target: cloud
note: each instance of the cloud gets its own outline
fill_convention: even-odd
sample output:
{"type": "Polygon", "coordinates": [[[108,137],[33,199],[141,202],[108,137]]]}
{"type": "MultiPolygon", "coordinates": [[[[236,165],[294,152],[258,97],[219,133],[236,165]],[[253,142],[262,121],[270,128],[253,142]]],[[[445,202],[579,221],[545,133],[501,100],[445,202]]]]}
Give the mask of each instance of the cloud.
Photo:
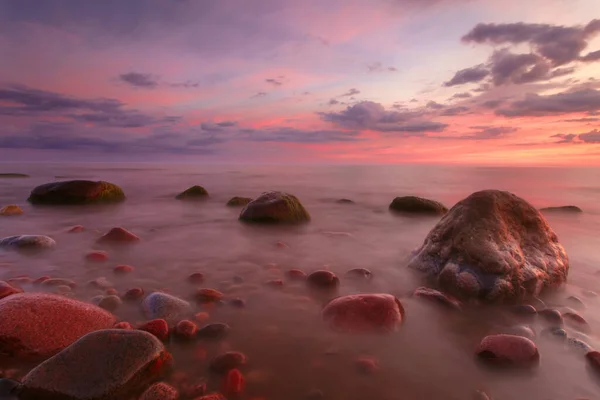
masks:
{"type": "Polygon", "coordinates": [[[591,52],[586,55],[581,57],[580,60],[586,62],[592,62],[599,61],[600,59],[600,50],[592,52],[591,52]]]}
{"type": "Polygon", "coordinates": [[[586,117],[584,118],[580,118],[563,120],[563,122],[579,123],[588,122],[596,122],[600,121],[600,118],[586,117]]]}
{"type": "Polygon", "coordinates": [[[600,143],[600,131],[597,129],[594,130],[586,133],[580,134],[578,135],[579,139],[586,143],[600,143]]]}
{"type": "Polygon", "coordinates": [[[477,131],[468,136],[478,139],[494,139],[504,137],[519,130],[520,129],[516,127],[502,126],[474,126],[470,128],[477,131]]]}
{"type": "Polygon", "coordinates": [[[349,91],[339,96],[342,97],[347,96],[351,96],[362,93],[359,90],[355,88],[351,88],[349,91]]]}
{"type": "Polygon", "coordinates": [[[505,100],[497,99],[495,100],[489,100],[482,103],[482,105],[483,107],[492,109],[496,108],[501,105],[504,101],[505,100]]]}
{"type": "Polygon", "coordinates": [[[149,74],[134,72],[125,73],[120,75],[119,78],[120,80],[133,86],[142,88],[153,89],[157,87],[158,85],[156,78],[149,74]]]}
{"type": "Polygon", "coordinates": [[[388,71],[395,72],[399,70],[395,67],[388,67],[388,71]]]}
{"type": "Polygon", "coordinates": [[[429,101],[426,105],[426,107],[431,109],[438,110],[444,108],[444,105],[441,104],[434,101],[429,101]]]}
{"type": "Polygon", "coordinates": [[[559,134],[553,135],[550,137],[561,139],[554,143],[566,144],[564,143],[583,144],[600,144],[600,130],[594,129],[592,131],[580,134],[559,134]]]}
{"type": "Polygon", "coordinates": [[[555,134],[550,137],[560,139],[554,143],[557,143],[561,144],[568,143],[572,143],[574,139],[576,139],[578,135],[576,134],[555,134]]]}
{"type": "Polygon", "coordinates": [[[479,82],[486,78],[490,73],[488,69],[482,64],[469,68],[463,69],[458,71],[450,81],[444,83],[444,86],[448,87],[470,83],[474,83],[479,82]]]}
{"type": "Polygon", "coordinates": [[[593,89],[584,89],[580,90],[563,92],[546,96],[535,94],[527,94],[524,100],[516,101],[510,104],[508,108],[497,109],[495,114],[510,117],[535,116],[542,116],[557,115],[580,112],[594,112],[600,110],[600,91],[593,89]]]}
{"type": "Polygon", "coordinates": [[[449,100],[462,99],[470,98],[473,96],[468,92],[459,92],[461,93],[457,93],[451,96],[449,100]]]}
{"type": "Polygon", "coordinates": [[[252,98],[263,97],[267,95],[267,93],[265,92],[260,92],[256,93],[256,94],[252,96],[252,98]]]}
{"type": "Polygon", "coordinates": [[[465,106],[459,106],[455,107],[451,107],[447,108],[439,114],[442,116],[454,116],[466,113],[470,110],[470,108],[465,106]]]}
{"type": "Polygon", "coordinates": [[[368,64],[367,66],[368,72],[396,72],[397,68],[392,66],[386,67],[380,62],[374,62],[376,63],[368,64]]]}
{"type": "Polygon", "coordinates": [[[200,126],[202,130],[212,132],[217,131],[221,131],[225,128],[229,128],[237,126],[237,122],[235,121],[224,121],[216,123],[212,122],[205,122],[200,124],[200,126]]]}
{"type": "Polygon", "coordinates": [[[360,132],[355,130],[351,131],[335,130],[304,130],[287,127],[258,130],[248,129],[244,131],[245,134],[239,139],[242,140],[260,142],[295,143],[323,143],[346,142],[355,142],[365,140],[360,137],[360,132]]]}
{"type": "Polygon", "coordinates": [[[329,100],[328,104],[331,105],[336,105],[340,103],[339,101],[335,99],[330,99],[332,100],[329,100]]]}
{"type": "Polygon", "coordinates": [[[265,79],[266,82],[271,84],[275,86],[281,86],[282,84],[283,83],[279,80],[272,78],[268,78],[270,79],[265,79]]]}
{"type": "Polygon", "coordinates": [[[171,83],[168,85],[172,87],[185,88],[197,88],[201,85],[200,84],[199,82],[185,81],[187,82],[175,83],[171,83]]]}

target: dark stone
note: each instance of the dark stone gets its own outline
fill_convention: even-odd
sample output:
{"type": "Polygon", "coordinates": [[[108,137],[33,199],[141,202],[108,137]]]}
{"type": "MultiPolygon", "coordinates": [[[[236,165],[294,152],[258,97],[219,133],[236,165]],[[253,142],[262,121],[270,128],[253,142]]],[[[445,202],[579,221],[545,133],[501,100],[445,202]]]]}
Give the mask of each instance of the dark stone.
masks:
{"type": "Polygon", "coordinates": [[[539,363],[539,353],[534,342],[525,337],[521,336],[502,334],[491,335],[484,338],[476,350],[478,357],[488,362],[496,365],[517,366],[529,366],[539,363]]]}
{"type": "Polygon", "coordinates": [[[524,305],[517,305],[510,307],[510,311],[515,314],[517,315],[524,316],[534,316],[537,314],[537,310],[532,305],[526,304],[522,304],[524,305]]]}
{"type": "Polygon", "coordinates": [[[542,336],[548,338],[553,338],[558,339],[563,341],[567,339],[567,332],[563,329],[559,327],[548,327],[550,328],[545,328],[541,333],[542,336]]]}
{"type": "Polygon", "coordinates": [[[582,209],[576,206],[570,205],[565,206],[549,207],[541,208],[540,211],[544,212],[565,213],[582,213],[583,211],[582,209]]]}
{"type": "Polygon", "coordinates": [[[333,272],[326,270],[318,270],[311,273],[307,276],[307,281],[311,286],[319,288],[336,288],[339,284],[339,279],[333,272]]]}
{"type": "Polygon", "coordinates": [[[174,329],[174,333],[177,338],[184,340],[191,340],[196,337],[198,329],[197,325],[193,322],[189,320],[183,320],[178,322],[174,329]]]}
{"type": "Polygon", "coordinates": [[[243,353],[235,351],[231,351],[219,355],[212,359],[210,363],[210,370],[215,373],[224,374],[233,369],[241,367],[247,363],[247,357],[243,353]]]}
{"type": "Polygon", "coordinates": [[[245,308],[246,304],[246,303],[243,299],[237,298],[233,299],[232,298],[229,302],[230,305],[237,308],[245,308]]]}
{"type": "Polygon", "coordinates": [[[127,290],[125,294],[123,296],[124,299],[130,301],[134,301],[140,299],[144,294],[144,290],[141,288],[133,288],[128,290],[127,290]]]}
{"type": "Polygon", "coordinates": [[[47,236],[41,235],[17,235],[13,236],[7,237],[0,239],[0,248],[20,250],[42,250],[54,248],[56,246],[56,242],[51,238],[47,236]]]}
{"type": "Polygon", "coordinates": [[[190,303],[186,301],[166,293],[159,292],[155,292],[148,295],[142,302],[142,308],[146,317],[149,319],[164,319],[171,322],[187,317],[192,313],[192,308],[190,303]]]}
{"type": "Polygon", "coordinates": [[[569,304],[569,305],[578,309],[581,310],[585,309],[586,307],[585,303],[582,300],[575,296],[569,296],[566,300],[569,304]]]}
{"type": "Polygon", "coordinates": [[[344,198],[336,200],[336,203],[341,204],[352,204],[356,203],[352,200],[344,198]]]}
{"type": "Polygon", "coordinates": [[[190,283],[197,284],[203,283],[205,279],[204,274],[200,272],[195,272],[197,273],[192,273],[192,274],[188,276],[188,280],[190,283]]]}
{"type": "Polygon", "coordinates": [[[171,366],[172,358],[160,341],[150,334],[140,331],[110,329],[89,333],[58,354],[39,365],[27,374],[23,381],[20,396],[21,400],[46,399],[97,400],[127,399],[137,395],[152,382],[161,377],[171,366]]]}
{"type": "Polygon", "coordinates": [[[478,299],[490,302],[519,299],[539,294],[542,289],[558,287],[566,281],[569,267],[567,256],[557,237],[539,211],[524,200],[508,192],[493,190],[486,190],[473,194],[456,204],[438,223],[427,236],[422,246],[414,252],[409,267],[423,272],[435,280],[442,290],[459,298],[478,299]]]}
{"type": "Polygon", "coordinates": [[[200,199],[206,198],[208,195],[208,191],[207,193],[206,189],[201,186],[196,185],[187,189],[183,192],[177,195],[175,198],[179,200],[183,200],[200,199]]]}
{"type": "Polygon", "coordinates": [[[591,351],[586,354],[586,358],[588,363],[592,368],[592,369],[598,373],[600,373],[600,352],[596,351],[591,351]]]}
{"type": "Polygon", "coordinates": [[[402,197],[396,197],[389,206],[389,210],[397,212],[411,214],[440,215],[445,214],[448,210],[444,205],[436,201],[431,200],[414,196],[404,196],[402,197]]]}
{"type": "Polygon", "coordinates": [[[291,280],[297,281],[301,281],[305,280],[307,276],[306,273],[298,269],[292,269],[288,271],[287,270],[286,276],[291,280]]]}
{"type": "Polygon", "coordinates": [[[543,321],[554,326],[563,326],[563,320],[562,315],[558,310],[552,309],[546,309],[538,311],[538,315],[541,317],[543,321]]]}
{"type": "Polygon", "coordinates": [[[20,173],[0,173],[0,178],[29,178],[30,176],[31,175],[20,173]]]}
{"type": "Polygon", "coordinates": [[[105,296],[99,301],[98,305],[99,307],[111,312],[117,310],[122,303],[121,299],[118,296],[114,295],[107,295],[109,296],[105,296]]]}
{"type": "Polygon", "coordinates": [[[322,313],[323,319],[329,323],[333,329],[340,331],[356,333],[373,332],[378,332],[385,333],[395,331],[402,322],[404,315],[404,309],[399,300],[392,295],[388,294],[358,294],[344,296],[333,299],[323,308],[322,313]]]}
{"type": "Polygon", "coordinates": [[[198,330],[197,335],[199,338],[208,339],[221,339],[225,337],[230,333],[231,329],[228,324],[220,323],[213,323],[208,325],[207,325],[202,328],[198,330]]]}
{"type": "Polygon", "coordinates": [[[310,221],[310,215],[296,197],[290,194],[282,192],[272,191],[263,193],[256,199],[246,205],[240,214],[239,219],[246,222],[265,223],[279,223],[290,224],[301,223],[310,221]]]}
{"type": "Polygon", "coordinates": [[[19,391],[20,383],[16,381],[9,379],[0,379],[0,400],[19,400],[17,396],[19,391]]]}
{"type": "Polygon", "coordinates": [[[111,203],[125,201],[125,196],[121,188],[114,184],[102,181],[73,180],[71,181],[54,182],[41,185],[33,189],[28,199],[32,204],[56,205],[100,203],[111,203]]]}
{"type": "Polygon", "coordinates": [[[240,197],[236,196],[232,198],[225,204],[230,207],[234,207],[245,206],[250,203],[253,199],[245,197],[240,197]]]}

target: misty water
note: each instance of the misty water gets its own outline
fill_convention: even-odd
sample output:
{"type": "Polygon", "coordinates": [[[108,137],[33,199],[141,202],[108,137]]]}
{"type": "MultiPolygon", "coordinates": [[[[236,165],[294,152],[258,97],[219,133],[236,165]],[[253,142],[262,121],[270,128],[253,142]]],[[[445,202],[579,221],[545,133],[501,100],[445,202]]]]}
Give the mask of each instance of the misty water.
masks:
{"type": "MultiPolygon", "coordinates": [[[[313,387],[322,390],[328,400],[470,399],[475,389],[483,389],[497,400],[565,400],[600,398],[600,380],[589,371],[583,354],[556,342],[539,337],[541,325],[532,323],[541,357],[539,366],[531,370],[503,371],[483,367],[474,357],[474,348],[486,334],[520,322],[511,320],[501,307],[478,307],[458,314],[408,296],[423,283],[420,276],[406,268],[408,254],[420,244],[439,218],[392,215],[387,208],[394,196],[417,195],[437,200],[449,207],[475,191],[492,188],[511,191],[538,207],[576,204],[585,211],[580,214],[550,214],[546,216],[570,257],[569,281],[563,291],[542,296],[547,303],[561,306],[569,295],[581,297],[588,307],[580,312],[593,328],[585,340],[600,350],[600,299],[582,296],[582,290],[600,291],[600,168],[513,168],[426,166],[242,166],[131,164],[89,164],[0,164],[0,172],[28,173],[30,178],[0,179],[0,206],[17,203],[26,212],[21,216],[0,219],[0,237],[21,234],[46,234],[57,240],[56,250],[40,255],[23,255],[13,252],[0,252],[0,280],[22,275],[68,278],[78,282],[75,297],[87,301],[97,293],[84,284],[91,279],[106,277],[120,293],[137,285],[147,292],[160,289],[189,300],[196,287],[214,288],[246,301],[245,309],[223,306],[197,309],[211,314],[208,322],[227,322],[233,330],[224,342],[168,345],[175,358],[175,369],[187,372],[194,381],[206,380],[210,388],[217,391],[221,381],[207,372],[209,358],[227,349],[243,351],[250,360],[244,368],[247,384],[245,398],[303,399],[313,387]],[[328,296],[368,292],[394,294],[403,303],[407,317],[397,333],[386,335],[342,335],[330,331],[321,319],[320,310],[328,296]],[[38,184],[67,179],[107,180],[123,187],[128,200],[120,205],[73,207],[34,207],[26,203],[29,192],[38,184]],[[232,196],[256,197],[265,190],[282,190],[296,195],[312,215],[311,223],[296,227],[256,226],[238,222],[239,209],[224,206],[232,196]],[[123,226],[143,239],[140,244],[122,249],[107,249],[110,260],[104,263],[87,263],[83,258],[90,250],[101,249],[94,240],[114,226],[123,226]],[[285,272],[293,267],[309,272],[326,267],[341,277],[338,293],[317,296],[302,283],[287,282],[285,272]],[[210,192],[210,199],[197,202],[175,201],[174,196],[191,185],[202,185],[210,192]],[[377,358],[380,369],[370,376],[358,372],[353,361],[362,355],[377,358]],[[358,267],[371,269],[375,277],[369,282],[345,279],[344,272],[358,267]],[[113,275],[113,266],[130,263],[136,270],[127,276],[113,275]],[[195,272],[205,273],[206,281],[200,285],[189,284],[186,277],[195,272]],[[286,282],[283,288],[266,287],[263,282],[280,278],[286,282]],[[206,362],[198,358],[197,345],[207,350],[206,362]],[[74,225],[86,226],[83,233],[66,233],[74,225]],[[336,204],[339,198],[350,198],[355,204],[336,204]],[[233,282],[235,275],[244,278],[244,283],[233,282]]],[[[125,304],[114,313],[133,325],[145,319],[135,304],[125,304]]],[[[40,290],[24,284],[25,291],[40,290]]]]}

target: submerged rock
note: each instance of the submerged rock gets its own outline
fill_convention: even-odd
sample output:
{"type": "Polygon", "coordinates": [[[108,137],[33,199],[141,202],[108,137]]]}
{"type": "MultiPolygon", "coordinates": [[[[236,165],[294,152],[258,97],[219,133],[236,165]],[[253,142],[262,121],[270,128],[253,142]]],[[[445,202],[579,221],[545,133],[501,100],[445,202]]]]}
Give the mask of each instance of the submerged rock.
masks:
{"type": "Polygon", "coordinates": [[[132,243],[139,242],[140,238],[131,232],[123,228],[119,227],[114,227],[109,232],[102,236],[96,241],[99,243],[132,243]]]}
{"type": "Polygon", "coordinates": [[[17,205],[12,204],[4,207],[0,209],[0,216],[14,216],[21,215],[23,214],[23,210],[17,205]]]}
{"type": "Polygon", "coordinates": [[[212,359],[210,363],[210,370],[216,373],[224,374],[233,369],[241,367],[247,363],[247,357],[243,353],[235,351],[230,351],[219,355],[212,359]]]}
{"type": "Polygon", "coordinates": [[[23,291],[23,290],[19,288],[17,288],[4,281],[0,281],[0,299],[2,299],[11,295],[24,292],[23,291]]]}
{"type": "Polygon", "coordinates": [[[477,356],[491,363],[499,365],[522,366],[527,366],[539,363],[539,353],[535,343],[526,337],[506,334],[499,334],[497,335],[491,335],[484,338],[476,350],[477,356]]]}
{"type": "Polygon", "coordinates": [[[576,206],[570,205],[565,206],[549,207],[541,208],[540,211],[545,212],[549,212],[568,213],[582,213],[583,211],[582,209],[576,206]]]}
{"type": "Polygon", "coordinates": [[[120,202],[125,200],[125,195],[121,188],[114,184],[103,181],[74,180],[70,181],[54,182],[41,185],[33,189],[28,199],[32,204],[39,204],[56,205],[100,203],[107,203],[120,202]]]}
{"type": "Polygon", "coordinates": [[[236,196],[232,198],[226,203],[227,206],[232,207],[245,206],[252,201],[253,201],[253,199],[246,197],[240,197],[236,196]]]}
{"type": "Polygon", "coordinates": [[[396,197],[389,206],[390,210],[397,212],[412,214],[418,214],[441,215],[445,214],[448,210],[444,205],[436,201],[414,196],[404,196],[402,197],[396,197]]]}
{"type": "Polygon", "coordinates": [[[172,358],[160,341],[146,332],[129,330],[110,329],[89,333],[55,356],[47,360],[28,373],[23,380],[20,395],[22,400],[37,399],[103,400],[130,398],[137,395],[152,382],[163,375],[171,366],[172,358]]]}
{"type": "Polygon", "coordinates": [[[240,214],[239,219],[246,222],[269,223],[300,223],[310,221],[310,215],[295,196],[282,192],[273,191],[263,193],[256,199],[246,205],[240,214]]]}
{"type": "Polygon", "coordinates": [[[5,357],[14,358],[19,360],[28,359],[42,360],[55,354],[89,332],[114,326],[115,318],[112,314],[96,306],[53,294],[33,293],[12,294],[0,301],[0,353],[5,357]]]}
{"type": "Polygon", "coordinates": [[[47,236],[41,235],[17,235],[0,239],[0,248],[23,250],[37,250],[48,249],[52,248],[56,246],[56,242],[51,238],[47,236]]]}
{"type": "Polygon", "coordinates": [[[203,288],[196,291],[195,296],[196,301],[200,303],[216,303],[220,301],[225,296],[220,292],[214,289],[207,288],[203,288]]]}
{"type": "Polygon", "coordinates": [[[231,329],[228,324],[220,323],[214,323],[207,325],[197,331],[197,336],[204,339],[221,339],[225,337],[230,333],[231,329]]]}
{"type": "Polygon", "coordinates": [[[341,199],[336,200],[336,203],[341,204],[354,204],[355,202],[353,200],[345,198],[341,198],[341,199]]]}
{"type": "Polygon", "coordinates": [[[339,284],[339,279],[333,272],[326,270],[318,270],[309,274],[306,279],[308,283],[312,286],[318,288],[336,288],[339,284]]]}
{"type": "Polygon", "coordinates": [[[401,323],[404,317],[404,309],[399,300],[392,295],[388,294],[359,294],[339,297],[332,300],[323,308],[322,313],[323,319],[327,322],[336,330],[347,332],[363,333],[370,332],[390,332],[396,330],[401,323]]]}
{"type": "Polygon", "coordinates": [[[460,311],[462,307],[461,303],[457,300],[448,296],[443,293],[431,288],[423,287],[418,287],[413,293],[413,297],[421,298],[427,300],[432,301],[443,306],[460,311]]]}
{"type": "Polygon", "coordinates": [[[179,200],[188,200],[195,199],[204,198],[208,196],[208,191],[207,193],[206,189],[201,186],[197,185],[196,185],[187,189],[181,193],[176,196],[175,198],[179,200]]]}
{"type": "Polygon", "coordinates": [[[0,173],[0,178],[29,178],[30,176],[31,175],[20,173],[0,173]]]}
{"type": "Polygon", "coordinates": [[[148,295],[142,302],[142,308],[146,317],[149,319],[164,319],[172,322],[186,317],[192,314],[192,308],[189,302],[168,294],[160,292],[155,292],[148,295]]]}
{"type": "Polygon", "coordinates": [[[415,251],[409,263],[409,267],[426,273],[435,280],[442,290],[461,298],[481,299],[489,302],[523,298],[528,295],[537,295],[542,289],[557,287],[566,281],[569,267],[568,258],[564,249],[541,213],[524,200],[508,192],[493,190],[487,190],[474,193],[454,206],[429,233],[421,247],[415,251]]]}

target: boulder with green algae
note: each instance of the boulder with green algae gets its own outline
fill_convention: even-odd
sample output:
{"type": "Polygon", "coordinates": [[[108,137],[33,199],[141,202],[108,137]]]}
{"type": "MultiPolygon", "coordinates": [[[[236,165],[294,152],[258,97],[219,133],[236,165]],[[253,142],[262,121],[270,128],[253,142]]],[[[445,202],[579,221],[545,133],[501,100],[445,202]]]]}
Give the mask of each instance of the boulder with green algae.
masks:
{"type": "Polygon", "coordinates": [[[175,197],[176,199],[181,200],[197,199],[206,197],[208,194],[207,190],[203,187],[198,185],[196,185],[187,189],[175,197]]]}
{"type": "Polygon", "coordinates": [[[310,221],[310,215],[297,198],[293,195],[287,193],[275,191],[270,191],[262,194],[256,199],[246,205],[240,214],[239,219],[246,222],[263,223],[283,223],[288,224],[301,223],[310,221]]]}
{"type": "Polygon", "coordinates": [[[245,197],[241,197],[235,196],[228,201],[226,205],[230,207],[245,206],[250,203],[253,199],[245,197]]]}
{"type": "Polygon", "coordinates": [[[28,199],[31,204],[54,205],[88,204],[97,203],[111,203],[120,202],[125,200],[125,195],[122,189],[118,185],[103,181],[75,180],[68,181],[54,182],[41,185],[33,189],[28,199]]]}
{"type": "Polygon", "coordinates": [[[412,214],[418,214],[441,215],[445,214],[448,210],[444,205],[436,201],[414,196],[405,196],[401,197],[396,197],[389,206],[390,211],[412,214]]]}

